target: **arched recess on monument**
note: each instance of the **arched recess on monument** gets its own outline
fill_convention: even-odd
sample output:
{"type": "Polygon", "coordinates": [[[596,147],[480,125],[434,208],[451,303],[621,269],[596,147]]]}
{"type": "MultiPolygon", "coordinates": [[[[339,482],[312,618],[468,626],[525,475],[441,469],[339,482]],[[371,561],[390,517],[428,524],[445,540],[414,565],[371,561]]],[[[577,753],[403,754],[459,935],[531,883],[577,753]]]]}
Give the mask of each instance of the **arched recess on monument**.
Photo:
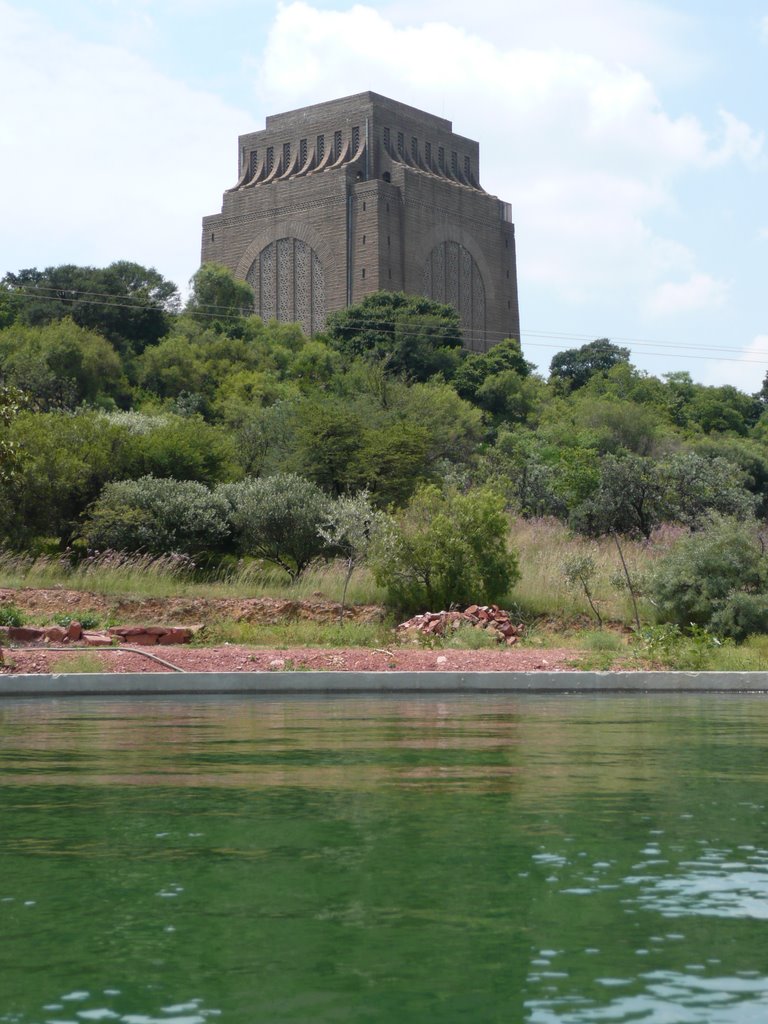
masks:
{"type": "Polygon", "coordinates": [[[324,330],[327,313],[326,297],[329,278],[334,272],[334,260],[328,246],[303,224],[284,222],[269,232],[260,233],[250,244],[241,258],[235,272],[237,276],[246,280],[254,290],[256,314],[266,321],[273,318],[285,322],[298,322],[306,334],[311,335],[324,330]]]}
{"type": "Polygon", "coordinates": [[[482,273],[471,252],[458,241],[447,239],[435,245],[426,258],[423,269],[423,292],[426,297],[454,306],[460,314],[464,336],[465,347],[477,351],[487,350],[486,333],[486,292],[482,273]]]}
{"type": "Polygon", "coordinates": [[[266,245],[257,256],[245,276],[255,293],[256,312],[265,322],[271,319],[299,323],[306,334],[312,335],[324,329],[326,315],[325,281],[322,264],[318,255],[307,243],[294,237],[284,237],[266,245]]]}

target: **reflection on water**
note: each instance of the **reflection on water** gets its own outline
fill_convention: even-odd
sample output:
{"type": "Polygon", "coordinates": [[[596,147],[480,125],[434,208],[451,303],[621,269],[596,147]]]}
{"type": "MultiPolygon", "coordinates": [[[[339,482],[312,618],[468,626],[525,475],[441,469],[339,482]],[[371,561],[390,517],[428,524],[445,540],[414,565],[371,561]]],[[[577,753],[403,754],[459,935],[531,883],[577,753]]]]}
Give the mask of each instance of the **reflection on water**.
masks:
{"type": "Polygon", "coordinates": [[[351,1022],[493,1021],[577,1024],[595,1021],[726,1024],[768,1020],[768,817],[765,804],[768,705],[762,696],[525,697],[319,699],[60,700],[0,703],[0,1023],[117,1021],[129,1024],[274,1021],[351,1022]]]}

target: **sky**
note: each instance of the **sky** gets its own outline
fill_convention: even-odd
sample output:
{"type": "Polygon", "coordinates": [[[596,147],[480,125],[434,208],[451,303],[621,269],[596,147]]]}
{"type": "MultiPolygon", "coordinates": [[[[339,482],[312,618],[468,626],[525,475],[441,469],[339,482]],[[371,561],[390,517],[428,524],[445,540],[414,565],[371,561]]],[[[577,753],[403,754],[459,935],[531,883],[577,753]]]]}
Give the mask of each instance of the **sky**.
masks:
{"type": "Polygon", "coordinates": [[[0,0],[0,271],[69,263],[102,266],[122,258],[153,267],[184,288],[199,265],[201,217],[220,211],[222,192],[237,180],[237,135],[262,128],[266,115],[370,89],[452,120],[455,131],[480,142],[480,180],[484,188],[512,205],[516,229],[523,352],[545,372],[554,353],[602,336],[630,348],[635,365],[656,375],[685,369],[702,382],[758,391],[768,370],[768,0],[451,0],[17,0],[0,0]]]}

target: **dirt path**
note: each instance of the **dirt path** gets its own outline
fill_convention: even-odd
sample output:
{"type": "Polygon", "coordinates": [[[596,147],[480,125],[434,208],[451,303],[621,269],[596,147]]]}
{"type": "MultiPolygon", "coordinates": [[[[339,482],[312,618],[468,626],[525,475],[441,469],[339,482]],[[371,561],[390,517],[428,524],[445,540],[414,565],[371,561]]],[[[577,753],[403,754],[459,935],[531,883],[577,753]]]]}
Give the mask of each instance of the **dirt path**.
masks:
{"type": "MultiPolygon", "coordinates": [[[[330,671],[566,671],[574,669],[580,652],[565,648],[537,649],[516,647],[493,650],[428,650],[405,647],[395,647],[386,651],[357,648],[313,648],[267,649],[228,645],[223,647],[201,648],[172,646],[151,648],[151,653],[186,671],[202,672],[279,671],[299,670],[330,671]]],[[[170,670],[136,652],[114,649],[109,652],[75,647],[66,652],[41,649],[18,651],[6,649],[4,673],[39,673],[79,671],[78,663],[93,667],[100,663],[104,672],[162,672],[170,670]]]]}

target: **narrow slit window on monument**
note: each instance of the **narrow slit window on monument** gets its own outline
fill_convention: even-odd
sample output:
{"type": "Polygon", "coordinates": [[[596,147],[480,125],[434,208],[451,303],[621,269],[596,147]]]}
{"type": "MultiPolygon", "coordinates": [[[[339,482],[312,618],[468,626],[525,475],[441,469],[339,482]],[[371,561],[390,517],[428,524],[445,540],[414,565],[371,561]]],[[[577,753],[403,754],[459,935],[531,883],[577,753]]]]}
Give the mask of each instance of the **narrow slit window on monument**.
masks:
{"type": "Polygon", "coordinates": [[[299,161],[301,166],[304,166],[307,160],[307,151],[308,153],[307,138],[302,138],[299,143],[299,161]]]}
{"type": "Polygon", "coordinates": [[[249,176],[252,177],[255,173],[257,168],[258,156],[258,150],[254,150],[250,152],[249,169],[249,176]]]}
{"type": "Polygon", "coordinates": [[[360,143],[360,130],[359,126],[352,127],[352,148],[354,153],[356,153],[359,147],[360,143]]]}
{"type": "Polygon", "coordinates": [[[366,236],[367,235],[363,234],[362,239],[362,244],[365,245],[366,243],[366,236]]]}
{"type": "Polygon", "coordinates": [[[417,137],[412,137],[411,142],[411,153],[414,160],[418,160],[418,141],[417,137]]]}
{"type": "Polygon", "coordinates": [[[432,147],[430,142],[425,142],[425,160],[428,165],[431,164],[432,156],[432,147]]]}
{"type": "Polygon", "coordinates": [[[341,131],[335,131],[334,136],[334,142],[333,159],[338,160],[341,154],[342,140],[342,135],[341,131]]]}
{"type": "Polygon", "coordinates": [[[362,205],[363,212],[367,211],[366,210],[366,202],[364,201],[362,205]]]}
{"type": "Polygon", "coordinates": [[[391,181],[391,175],[389,171],[387,171],[383,173],[383,179],[386,183],[391,181]]]}
{"type": "Polygon", "coordinates": [[[445,169],[445,152],[444,147],[440,146],[438,149],[438,165],[441,171],[445,169]]]}
{"type": "Polygon", "coordinates": [[[366,273],[366,271],[364,267],[362,270],[362,277],[364,280],[366,273]]]}
{"type": "Polygon", "coordinates": [[[389,150],[390,144],[390,130],[387,126],[383,130],[383,143],[385,148],[389,150]]]}
{"type": "Polygon", "coordinates": [[[388,214],[390,210],[390,206],[388,202],[386,204],[386,211],[388,214]]]}
{"type": "Polygon", "coordinates": [[[211,234],[211,240],[212,242],[215,241],[215,234],[213,231],[211,234]]]}
{"type": "Polygon", "coordinates": [[[404,153],[404,132],[398,132],[397,139],[397,150],[398,154],[402,156],[404,153]]]}
{"type": "Polygon", "coordinates": [[[470,178],[471,174],[471,162],[469,156],[464,156],[464,171],[465,177],[470,178]]]}
{"type": "Polygon", "coordinates": [[[267,149],[266,162],[266,166],[267,174],[271,173],[273,169],[274,165],[274,148],[270,146],[267,149]]]}
{"type": "Polygon", "coordinates": [[[458,155],[456,151],[451,151],[451,169],[453,174],[456,175],[458,174],[458,155]]]}
{"type": "Polygon", "coordinates": [[[317,156],[319,162],[323,159],[325,151],[325,138],[323,134],[317,136],[317,156]]]}
{"type": "Polygon", "coordinates": [[[389,234],[387,237],[387,242],[388,248],[391,244],[391,238],[389,234]]]}
{"type": "Polygon", "coordinates": [[[291,143],[283,143],[283,166],[285,170],[290,162],[291,154],[291,143]]]}

